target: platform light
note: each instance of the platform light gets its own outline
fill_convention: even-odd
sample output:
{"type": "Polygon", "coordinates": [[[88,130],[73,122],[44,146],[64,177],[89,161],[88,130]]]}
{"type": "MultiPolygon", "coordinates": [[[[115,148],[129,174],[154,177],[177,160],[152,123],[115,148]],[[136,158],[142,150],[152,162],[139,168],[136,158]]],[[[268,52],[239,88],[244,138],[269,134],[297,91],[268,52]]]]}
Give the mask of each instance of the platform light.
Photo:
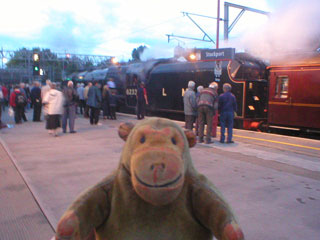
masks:
{"type": "Polygon", "coordinates": [[[111,60],[111,61],[113,64],[117,64],[118,63],[118,59],[115,57],[114,56],[111,60]]]}
{"type": "Polygon", "coordinates": [[[3,56],[2,61],[5,65],[8,61],[8,59],[4,57],[3,56]]]}
{"type": "Polygon", "coordinates": [[[189,57],[192,61],[196,60],[196,55],[193,53],[189,55],[189,57]]]}

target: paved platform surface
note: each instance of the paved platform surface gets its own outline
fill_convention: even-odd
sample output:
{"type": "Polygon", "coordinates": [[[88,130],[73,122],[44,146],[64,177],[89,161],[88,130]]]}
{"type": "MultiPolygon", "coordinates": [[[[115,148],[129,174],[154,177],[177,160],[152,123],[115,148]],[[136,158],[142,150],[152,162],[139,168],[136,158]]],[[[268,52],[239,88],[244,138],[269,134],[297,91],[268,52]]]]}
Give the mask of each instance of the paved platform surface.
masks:
{"type": "Polygon", "coordinates": [[[53,229],[46,218],[38,204],[20,174],[14,165],[8,154],[0,143],[0,207],[0,240],[13,240],[17,239],[30,240],[36,240],[49,239],[54,233],[53,229]]]}
{"type": "MultiPolygon", "coordinates": [[[[233,208],[244,231],[247,240],[318,240],[320,235],[320,141],[301,139],[282,136],[236,130],[234,139],[236,144],[223,144],[216,142],[210,145],[200,144],[190,150],[195,166],[199,172],[203,173],[219,188],[233,208]]],[[[50,136],[44,129],[45,123],[26,122],[13,128],[1,129],[0,136],[5,147],[12,155],[13,160],[50,223],[55,227],[59,219],[67,207],[76,197],[80,193],[97,182],[117,168],[124,142],[118,137],[117,130],[120,123],[126,121],[137,122],[133,116],[120,115],[117,121],[101,120],[101,126],[90,126],[88,120],[81,117],[76,120],[76,134],[61,134],[57,137],[50,136]]],[[[1,209],[7,206],[0,202],[1,209]]],[[[13,121],[5,117],[6,121],[13,121]]],[[[0,235],[0,239],[7,239],[0,235]]],[[[2,157],[0,161],[2,166],[2,157]]]]}

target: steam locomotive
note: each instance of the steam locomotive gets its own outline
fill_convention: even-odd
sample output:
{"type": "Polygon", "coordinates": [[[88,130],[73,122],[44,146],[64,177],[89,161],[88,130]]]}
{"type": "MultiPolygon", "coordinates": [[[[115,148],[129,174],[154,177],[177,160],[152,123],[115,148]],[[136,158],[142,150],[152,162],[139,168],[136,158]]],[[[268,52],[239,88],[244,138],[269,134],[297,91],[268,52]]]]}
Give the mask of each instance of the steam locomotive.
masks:
{"type": "Polygon", "coordinates": [[[183,119],[183,96],[187,87],[188,81],[192,80],[196,83],[196,87],[200,85],[207,87],[213,80],[219,84],[218,93],[222,93],[222,87],[225,82],[231,84],[233,93],[236,97],[238,108],[235,124],[237,128],[266,130],[271,127],[286,128],[293,128],[311,131],[320,131],[320,76],[320,56],[313,56],[312,60],[300,59],[300,62],[278,63],[269,67],[262,61],[246,53],[235,53],[233,49],[202,49],[194,52],[196,60],[182,62],[171,59],[161,59],[121,66],[113,66],[98,77],[93,73],[88,77],[84,76],[82,80],[90,81],[95,80],[105,82],[108,78],[113,78],[117,86],[119,111],[135,113],[137,86],[140,81],[144,82],[147,90],[149,104],[146,109],[149,115],[178,119],[183,119]]]}

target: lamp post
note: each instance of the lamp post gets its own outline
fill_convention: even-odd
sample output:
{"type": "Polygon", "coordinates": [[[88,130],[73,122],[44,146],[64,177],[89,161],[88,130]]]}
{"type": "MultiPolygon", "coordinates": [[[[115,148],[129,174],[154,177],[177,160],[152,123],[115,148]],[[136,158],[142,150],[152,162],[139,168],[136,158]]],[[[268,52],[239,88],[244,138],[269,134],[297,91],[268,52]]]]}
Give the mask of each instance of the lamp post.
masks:
{"type": "Polygon", "coordinates": [[[217,27],[216,42],[216,49],[220,48],[219,47],[219,33],[220,17],[220,0],[218,0],[217,15],[217,27]]]}

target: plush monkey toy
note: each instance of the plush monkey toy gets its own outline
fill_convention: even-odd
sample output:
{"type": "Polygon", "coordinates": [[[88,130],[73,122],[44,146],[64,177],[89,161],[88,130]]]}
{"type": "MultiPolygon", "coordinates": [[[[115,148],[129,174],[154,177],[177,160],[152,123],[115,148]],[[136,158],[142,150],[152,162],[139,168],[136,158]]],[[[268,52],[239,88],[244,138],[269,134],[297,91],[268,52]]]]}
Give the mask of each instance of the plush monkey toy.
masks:
{"type": "Polygon", "coordinates": [[[150,118],[141,122],[135,126],[129,123],[122,124],[119,128],[119,136],[126,141],[118,169],[112,174],[85,192],[69,207],[60,220],[57,228],[56,239],[72,239],[127,240],[211,240],[214,236],[220,240],[239,240],[244,239],[243,233],[237,223],[231,209],[213,185],[202,175],[197,172],[193,166],[189,150],[197,141],[192,131],[184,131],[172,121],[160,118],[150,118]]]}

